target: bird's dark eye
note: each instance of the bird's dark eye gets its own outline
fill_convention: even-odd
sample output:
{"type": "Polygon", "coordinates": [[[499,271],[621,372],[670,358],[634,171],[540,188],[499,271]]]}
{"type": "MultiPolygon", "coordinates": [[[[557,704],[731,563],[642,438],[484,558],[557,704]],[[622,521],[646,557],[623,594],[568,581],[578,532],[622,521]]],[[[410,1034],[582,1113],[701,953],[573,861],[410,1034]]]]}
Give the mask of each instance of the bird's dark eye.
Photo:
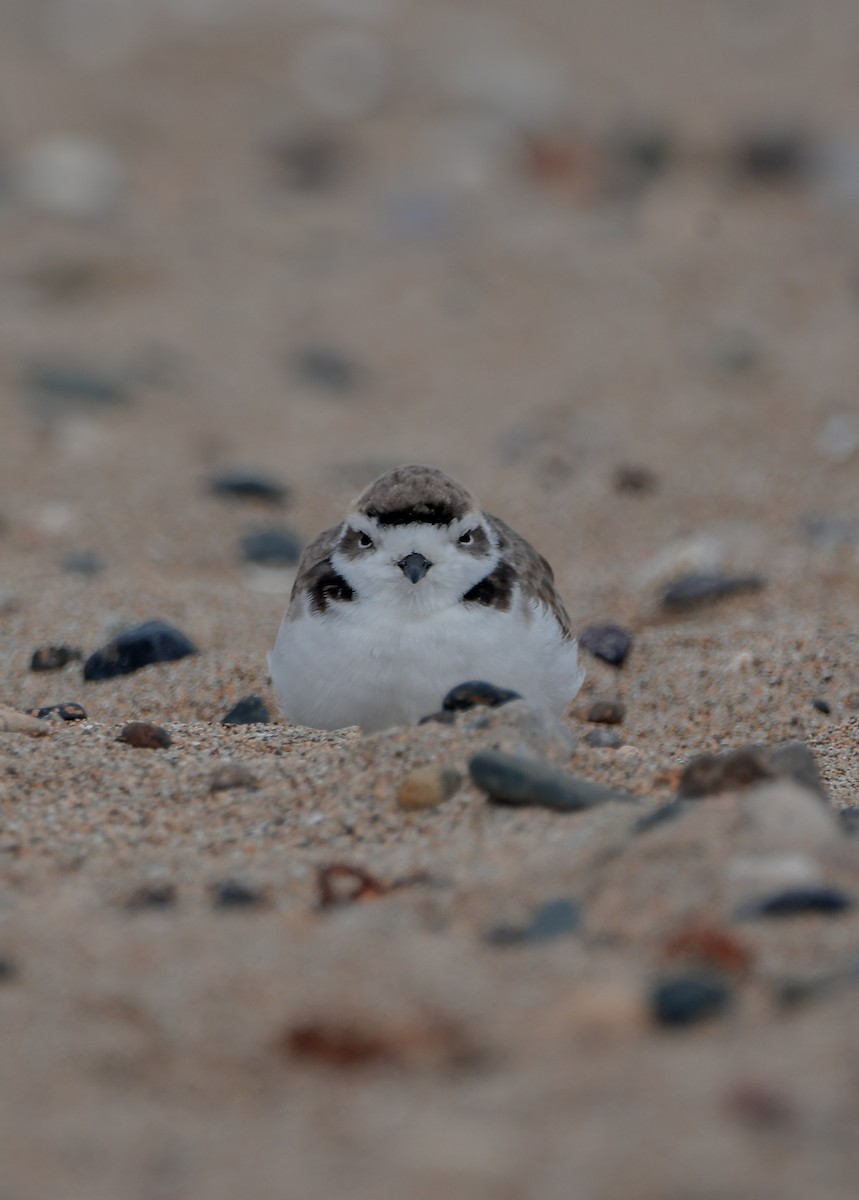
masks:
{"type": "Polygon", "coordinates": [[[365,533],[361,531],[359,538],[359,544],[361,548],[372,548],[374,544],[371,538],[365,533]]]}
{"type": "Polygon", "coordinates": [[[461,535],[458,540],[460,545],[470,545],[473,540],[473,531],[467,531],[461,535]]]}

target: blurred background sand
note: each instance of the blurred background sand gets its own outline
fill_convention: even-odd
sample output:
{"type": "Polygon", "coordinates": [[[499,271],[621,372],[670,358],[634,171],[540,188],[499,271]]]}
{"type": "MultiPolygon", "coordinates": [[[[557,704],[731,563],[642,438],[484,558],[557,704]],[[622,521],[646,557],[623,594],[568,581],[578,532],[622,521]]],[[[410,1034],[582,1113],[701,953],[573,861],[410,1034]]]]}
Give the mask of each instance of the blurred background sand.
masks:
{"type": "MultiPolygon", "coordinates": [[[[564,857],[613,833],[503,816],[484,829],[475,792],[445,817],[402,817],[392,801],[401,764],[445,752],[441,733],[302,741],[275,725],[232,731],[214,723],[247,692],[271,701],[264,664],[291,586],[292,566],[250,562],[242,538],[275,527],[299,545],[340,519],[348,500],[379,472],[401,461],[429,462],[454,474],[549,557],[576,627],[617,620],[635,633],[636,653],[621,676],[591,661],[584,699],[609,694],[626,702],[627,758],[594,751],[579,769],[666,801],[676,767],[697,751],[801,736],[813,745],[836,803],[855,804],[859,541],[859,8],[849,0],[531,0],[1,0],[0,22],[0,701],[24,709],[74,699],[88,710],[87,729],[58,725],[44,742],[5,740],[2,933],[21,982],[0,989],[9,1045],[0,1127],[11,1200],[54,1194],[94,1197],[412,1195],[705,1198],[852,1195],[856,1001],[803,1017],[802,1041],[749,1000],[745,1026],[666,1052],[657,1037],[612,1041],[605,1060],[548,1039],[513,1052],[530,1012],[598,973],[599,949],[494,965],[467,940],[509,896],[536,901],[543,876],[565,889],[564,857]],[[434,996],[450,980],[457,1018],[491,1030],[514,1064],[463,1083],[422,1071],[361,1081],[285,1071],[269,1054],[296,973],[327,993],[346,993],[372,959],[385,995],[434,996]],[[446,901],[387,903],[392,915],[317,930],[311,868],[332,852],[390,872],[425,868],[448,876],[446,901]],[[93,650],[125,625],[157,616],[177,624],[202,648],[200,657],[101,684],[82,684],[78,663],[50,675],[28,670],[33,650],[51,642],[93,650]],[[811,1091],[764,1142],[713,1115],[751,1055],[764,1078],[811,1091]],[[664,613],[659,588],[690,570],[761,575],[763,590],[683,618],[664,613]],[[272,904],[246,935],[212,912],[205,889],[223,875],[249,873],[272,904]],[[119,900],[149,876],[178,884],[187,912],[131,922],[119,900]],[[112,742],[120,723],[141,716],[170,725],[176,745],[156,766],[112,742]],[[225,802],[205,791],[211,764],[234,754],[254,763],[262,789],[225,802]],[[283,486],[279,503],[217,497],[212,481],[239,468],[283,486]]],[[[633,904],[604,935],[621,941],[608,1008],[640,987],[633,904]]],[[[783,935],[772,962],[818,954],[821,971],[855,947],[855,924],[839,937],[783,935]]],[[[681,907],[693,909],[698,883],[676,866],[681,907]]],[[[726,831],[713,853],[718,876],[733,849],[726,831]]],[[[658,887],[640,911],[662,921],[658,887]]]]}

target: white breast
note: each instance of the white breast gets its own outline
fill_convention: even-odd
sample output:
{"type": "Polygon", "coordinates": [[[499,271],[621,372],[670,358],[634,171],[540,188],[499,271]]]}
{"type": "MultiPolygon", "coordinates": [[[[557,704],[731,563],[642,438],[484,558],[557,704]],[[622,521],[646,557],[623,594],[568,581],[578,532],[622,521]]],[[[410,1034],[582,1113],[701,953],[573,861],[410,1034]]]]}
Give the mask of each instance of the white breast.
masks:
{"type": "Polygon", "coordinates": [[[306,615],[294,621],[284,620],[268,664],[281,713],[292,723],[331,729],[357,724],[367,731],[411,723],[440,708],[443,697],[456,684],[477,678],[519,692],[523,697],[560,715],[578,691],[585,674],[578,666],[575,640],[563,642],[555,619],[541,607],[501,612],[491,608],[459,604],[428,616],[400,619],[381,606],[365,602],[332,604],[322,616],[306,615]]]}

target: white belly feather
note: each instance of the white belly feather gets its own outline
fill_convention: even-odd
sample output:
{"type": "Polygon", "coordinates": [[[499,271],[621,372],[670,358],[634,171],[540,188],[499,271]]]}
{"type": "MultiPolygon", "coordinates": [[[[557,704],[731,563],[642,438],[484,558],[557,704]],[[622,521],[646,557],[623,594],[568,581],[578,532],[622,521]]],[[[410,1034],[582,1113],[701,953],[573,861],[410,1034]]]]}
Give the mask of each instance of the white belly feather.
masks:
{"type": "Polygon", "coordinates": [[[579,689],[585,673],[578,667],[575,641],[562,641],[554,618],[538,605],[531,614],[461,604],[430,615],[392,621],[384,610],[358,603],[333,604],[322,619],[308,615],[293,621],[284,618],[269,663],[273,684],[282,714],[292,723],[330,729],[358,724],[366,731],[411,723],[440,708],[444,696],[454,685],[477,678],[516,691],[532,702],[561,715],[579,689]]]}

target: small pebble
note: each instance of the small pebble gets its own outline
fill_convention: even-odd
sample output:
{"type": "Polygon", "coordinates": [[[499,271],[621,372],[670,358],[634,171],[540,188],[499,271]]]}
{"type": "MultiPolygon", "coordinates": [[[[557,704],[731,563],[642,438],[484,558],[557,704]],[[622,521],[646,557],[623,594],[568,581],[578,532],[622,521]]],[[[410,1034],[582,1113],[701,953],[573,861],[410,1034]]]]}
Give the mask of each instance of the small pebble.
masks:
{"type": "Polygon", "coordinates": [[[771,749],[753,745],[743,747],[717,755],[707,754],[696,756],[684,767],[678,790],[678,798],[697,799],[724,791],[746,788],[764,780],[780,778],[791,779],[814,792],[822,799],[826,799],[825,789],[819,774],[814,756],[803,742],[791,742],[771,749]]]}
{"type": "Polygon", "coordinates": [[[606,786],[571,775],[545,763],[493,750],[484,750],[470,760],[469,769],[473,782],[492,801],[499,804],[522,806],[540,806],[563,812],[579,811],[610,800],[629,800],[628,795],[606,786]]]}
{"type": "Polygon", "coordinates": [[[622,667],[631,651],[633,641],[631,633],[619,625],[608,623],[591,624],[578,635],[579,646],[595,657],[613,666],[622,667]]]}
{"type": "Polygon", "coordinates": [[[859,807],[841,809],[838,814],[841,827],[844,833],[850,837],[859,838],[859,807]]]}
{"type": "Polygon", "coordinates": [[[290,489],[275,479],[264,474],[251,471],[225,470],[212,477],[209,482],[209,492],[217,497],[254,500],[276,505],[285,504],[290,498],[290,489]]]}
{"type": "Polygon", "coordinates": [[[83,410],[103,410],[115,408],[131,400],[131,392],[124,378],[105,369],[91,367],[81,362],[44,359],[32,362],[24,372],[21,384],[37,415],[47,418],[83,410]]]}
{"type": "Polygon", "coordinates": [[[760,917],[789,917],[811,913],[829,915],[846,911],[854,906],[854,899],[840,889],[825,885],[793,886],[792,887],[744,904],[737,910],[736,917],[740,919],[754,919],[760,917]]]}
{"type": "Polygon", "coordinates": [[[816,159],[815,148],[808,132],[798,127],[773,125],[749,129],[740,135],[729,151],[729,163],[734,176],[744,182],[778,185],[796,184],[811,175],[816,159]]]}
{"type": "Polygon", "coordinates": [[[281,186],[301,192],[320,193],[329,191],[342,183],[348,172],[350,157],[346,144],[328,134],[311,131],[271,141],[268,147],[268,157],[276,175],[276,182],[281,186]]]}
{"type": "Polygon", "coordinates": [[[257,790],[259,785],[258,780],[247,767],[234,763],[225,763],[218,766],[211,774],[209,780],[209,792],[215,792],[242,788],[252,790],[257,790]]]}
{"type": "Polygon", "coordinates": [[[80,661],[83,657],[80,649],[63,645],[48,645],[35,650],[32,655],[30,665],[31,670],[37,672],[60,670],[71,662],[80,661]]]}
{"type": "Polygon", "coordinates": [[[49,735],[50,727],[47,723],[35,717],[4,706],[0,706],[0,732],[25,734],[32,737],[44,737],[49,735]]]}
{"type": "Polygon", "coordinates": [[[237,702],[221,720],[221,724],[232,725],[264,724],[271,723],[271,716],[265,702],[259,694],[250,694],[237,702]]]}
{"type": "Polygon", "coordinates": [[[0,956],[0,983],[10,983],[17,979],[19,975],[19,970],[16,963],[12,959],[5,956],[0,956]]]}
{"type": "Polygon", "coordinates": [[[831,715],[832,710],[829,702],[821,698],[815,698],[812,702],[813,708],[825,715],[831,715]]]}
{"type": "Polygon", "coordinates": [[[310,345],[296,352],[289,358],[288,365],[292,371],[302,382],[319,390],[342,396],[359,390],[365,381],[366,371],[353,358],[336,348],[323,345],[310,345]]]}
{"type": "Polygon", "coordinates": [[[621,724],[625,716],[625,707],[622,702],[609,699],[596,699],[588,707],[586,713],[586,720],[592,723],[607,725],[621,724]]]}
{"type": "Polygon", "coordinates": [[[37,211],[64,218],[85,221],[103,219],[117,206],[125,185],[125,173],[121,162],[111,148],[97,138],[84,134],[60,134],[41,139],[28,149],[19,164],[16,182],[21,195],[37,211]]]}
{"type": "Polygon", "coordinates": [[[650,1011],[655,1022],[664,1027],[679,1028],[688,1026],[721,1014],[730,1004],[732,997],[730,988],[719,978],[704,972],[674,976],[657,982],[652,989],[649,1000],[650,1011]]]}
{"type": "Polygon", "coordinates": [[[133,721],[127,723],[122,729],[116,740],[140,749],[163,749],[169,747],[172,743],[172,738],[166,729],[153,723],[144,721],[133,721]]]}
{"type": "Polygon", "coordinates": [[[664,942],[662,950],[666,959],[690,961],[716,970],[743,974],[751,966],[753,959],[750,949],[731,932],[711,925],[692,924],[679,929],[664,942]]]}
{"type": "Polygon", "coordinates": [[[242,555],[245,561],[268,567],[292,567],[298,563],[303,547],[302,541],[290,530],[279,528],[269,528],[253,531],[243,536],[240,543],[242,555]]]}
{"type": "Polygon", "coordinates": [[[132,892],[124,904],[127,911],[136,912],[148,910],[169,908],[175,905],[177,897],[177,890],[174,884],[168,882],[143,885],[132,892]]]}
{"type": "Polygon", "coordinates": [[[843,546],[849,546],[859,544],[859,517],[827,514],[814,514],[806,517],[803,522],[804,531],[809,538],[829,549],[836,549],[843,546]]]}
{"type": "Polygon", "coordinates": [[[598,727],[588,732],[583,739],[586,744],[594,748],[599,748],[616,749],[622,746],[623,742],[619,735],[609,728],[605,727],[598,727]]]}
{"type": "Polygon", "coordinates": [[[620,465],[615,470],[613,480],[614,491],[622,494],[643,495],[652,494],[658,490],[658,480],[656,474],[646,467],[633,465],[620,465]]]}
{"type": "Polygon", "coordinates": [[[72,550],[62,556],[59,564],[61,569],[68,573],[91,577],[101,573],[105,568],[105,563],[98,555],[93,552],[85,550],[72,550]]]}
{"type": "Polygon", "coordinates": [[[742,575],[734,576],[718,573],[693,573],[675,580],[663,590],[661,600],[663,607],[672,611],[685,611],[741,593],[758,591],[765,585],[761,576],[751,575],[742,575]]]}
{"type": "Polygon", "coordinates": [[[510,946],[547,941],[574,932],[579,928],[582,918],[581,907],[574,901],[566,897],[544,903],[536,911],[528,925],[521,927],[500,925],[490,929],[485,935],[484,940],[489,944],[495,946],[510,946]]]}
{"type": "Polygon", "coordinates": [[[442,709],[451,712],[459,712],[482,706],[493,708],[521,698],[518,692],[498,687],[485,681],[470,681],[457,685],[448,692],[442,703],[442,709]]]}
{"type": "Polygon", "coordinates": [[[151,664],[174,661],[199,653],[196,646],[179,630],[160,620],[153,620],[125,631],[89,657],[84,666],[84,679],[90,681],[105,680],[119,675],[128,674],[151,664]]]}
{"type": "Polygon", "coordinates": [[[397,792],[397,799],[400,807],[406,810],[416,810],[434,808],[448,800],[458,789],[462,781],[460,773],[452,768],[441,768],[433,766],[424,766],[411,771],[401,782],[397,792]]]}
{"type": "Polygon", "coordinates": [[[211,885],[213,905],[216,909],[261,907],[265,901],[263,893],[257,888],[233,879],[211,885]]]}
{"type": "Polygon", "coordinates": [[[67,702],[61,704],[41,707],[37,709],[30,710],[31,714],[39,719],[44,720],[54,715],[65,721],[87,720],[87,714],[82,706],[74,702],[67,702]]]}

